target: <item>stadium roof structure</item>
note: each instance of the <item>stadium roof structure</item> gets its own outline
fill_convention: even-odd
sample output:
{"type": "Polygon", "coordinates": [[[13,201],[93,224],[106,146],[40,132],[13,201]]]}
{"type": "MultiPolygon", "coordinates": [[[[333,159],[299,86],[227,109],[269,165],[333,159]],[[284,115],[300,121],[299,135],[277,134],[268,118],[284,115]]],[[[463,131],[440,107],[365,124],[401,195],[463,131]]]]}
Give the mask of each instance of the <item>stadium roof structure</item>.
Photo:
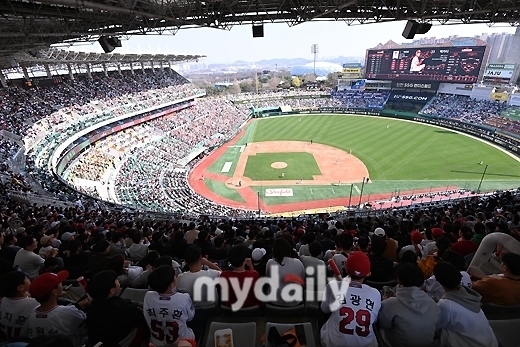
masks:
{"type": "Polygon", "coordinates": [[[142,62],[147,64],[151,62],[161,64],[178,63],[195,61],[206,56],[200,55],[187,55],[165,54],[123,54],[113,53],[109,54],[103,53],[78,52],[54,48],[49,49],[33,50],[29,53],[22,51],[13,54],[8,57],[0,55],[0,68],[7,70],[6,72],[19,70],[19,65],[26,67],[32,67],[34,72],[45,65],[60,66],[68,63],[75,64],[88,64],[93,67],[104,64],[108,68],[119,65],[123,65],[142,62]]]}
{"type": "Polygon", "coordinates": [[[284,22],[293,25],[313,20],[324,20],[345,21],[348,25],[411,19],[444,24],[454,21],[461,23],[492,23],[503,22],[518,26],[520,15],[520,1],[516,0],[1,0],[0,5],[0,55],[6,56],[23,50],[27,51],[39,47],[47,48],[52,44],[82,41],[95,41],[101,36],[120,36],[153,33],[176,33],[180,28],[199,27],[209,27],[229,30],[233,25],[284,22]]]}

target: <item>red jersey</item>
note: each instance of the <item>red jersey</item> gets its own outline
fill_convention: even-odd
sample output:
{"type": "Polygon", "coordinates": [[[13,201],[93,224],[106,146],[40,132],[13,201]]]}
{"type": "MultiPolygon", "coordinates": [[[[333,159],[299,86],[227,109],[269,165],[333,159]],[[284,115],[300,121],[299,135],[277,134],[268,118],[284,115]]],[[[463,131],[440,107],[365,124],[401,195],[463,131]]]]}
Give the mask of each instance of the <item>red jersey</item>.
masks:
{"type": "MultiPolygon", "coordinates": [[[[238,302],[236,293],[233,288],[233,284],[238,280],[239,286],[241,290],[245,289],[244,286],[244,282],[249,278],[250,287],[243,305],[244,308],[259,305],[260,303],[257,299],[254,292],[254,287],[257,281],[260,277],[257,271],[253,270],[246,270],[241,272],[231,271],[223,271],[220,276],[220,280],[227,283],[228,290],[229,296],[229,300],[225,300],[224,289],[225,284],[221,284],[222,290],[222,305],[229,307],[238,302]]],[[[244,298],[239,298],[242,300],[244,298]]]]}

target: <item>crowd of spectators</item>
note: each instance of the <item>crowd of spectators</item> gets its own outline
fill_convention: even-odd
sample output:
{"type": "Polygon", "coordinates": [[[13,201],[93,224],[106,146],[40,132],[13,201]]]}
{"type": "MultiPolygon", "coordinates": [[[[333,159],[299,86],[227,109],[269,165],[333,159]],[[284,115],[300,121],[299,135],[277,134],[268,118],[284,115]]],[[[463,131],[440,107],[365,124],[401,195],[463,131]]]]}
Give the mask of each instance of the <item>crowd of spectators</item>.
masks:
{"type": "Polygon", "coordinates": [[[468,123],[477,124],[482,124],[492,117],[498,117],[507,108],[507,104],[502,102],[486,100],[477,100],[466,96],[442,94],[437,94],[430,103],[425,106],[421,111],[420,114],[428,115],[445,118],[453,119],[468,123]]]}
{"type": "Polygon", "coordinates": [[[202,197],[193,194],[187,183],[185,175],[175,174],[175,169],[179,167],[178,162],[190,155],[193,150],[218,144],[232,137],[249,117],[249,112],[244,105],[236,105],[227,100],[219,98],[205,98],[198,101],[196,105],[182,110],[171,116],[158,119],[148,123],[150,133],[160,134],[155,141],[152,136],[130,151],[122,159],[123,163],[116,178],[116,193],[121,201],[136,207],[162,211],[192,211],[196,213],[210,213],[212,209],[225,215],[245,214],[246,212],[233,209],[223,208],[202,197]]]}
{"type": "Polygon", "coordinates": [[[480,303],[507,306],[520,305],[520,254],[510,253],[496,245],[492,255],[501,265],[496,269],[503,276],[495,276],[480,269],[468,267],[469,260],[487,234],[510,238],[508,250],[520,247],[520,191],[509,191],[483,197],[475,196],[425,208],[384,210],[366,217],[310,216],[298,219],[246,219],[214,218],[157,220],[116,210],[26,205],[4,198],[0,202],[0,298],[0,324],[3,339],[22,342],[30,338],[47,339],[62,339],[60,346],[80,346],[99,342],[126,347],[149,340],[159,347],[203,338],[205,322],[220,315],[218,307],[229,308],[244,298],[242,308],[257,309],[252,316],[241,317],[242,321],[257,321],[265,305],[298,307],[306,297],[318,307],[314,313],[302,313],[300,317],[319,325],[321,346],[375,346],[377,338],[371,324],[379,323],[379,339],[393,346],[459,345],[499,346],[480,303]],[[197,278],[252,281],[253,286],[240,293],[232,285],[228,296],[210,299],[215,286],[208,286],[199,300],[196,295],[197,278]],[[256,281],[269,276],[269,285],[279,287],[276,295],[263,298],[253,291],[256,281]],[[65,288],[65,281],[75,282],[81,275],[88,281],[89,299],[65,288]],[[138,304],[122,298],[130,287],[147,291],[138,304]],[[306,295],[286,300],[282,294],[288,285],[306,295]],[[339,324],[350,310],[363,318],[339,324]],[[320,290],[318,274],[327,273],[327,281],[320,290]],[[357,335],[342,333],[346,328],[358,331],[357,335]],[[172,334],[171,325],[179,326],[178,335],[172,334]],[[377,283],[383,282],[389,285],[378,291],[377,283]],[[162,310],[170,310],[168,315],[161,315],[162,310]]]}
{"type": "Polygon", "coordinates": [[[303,96],[296,98],[272,98],[258,101],[252,100],[245,103],[248,107],[257,108],[276,108],[284,106],[290,106],[291,108],[296,110],[301,109],[317,109],[321,107],[340,107],[342,103],[329,97],[311,97],[303,96]]]}
{"type": "MultiPolygon", "coordinates": [[[[137,70],[133,73],[124,70],[120,76],[118,72],[110,72],[108,77],[101,73],[94,73],[91,78],[84,76],[76,76],[74,80],[64,78],[63,83],[52,86],[38,87],[26,90],[16,85],[12,85],[0,91],[9,97],[0,116],[0,120],[4,129],[16,135],[22,135],[26,152],[25,171],[42,185],[44,190],[62,200],[77,201],[78,195],[55,180],[48,168],[50,157],[56,147],[72,135],[90,126],[113,117],[141,110],[190,96],[200,95],[201,91],[176,72],[170,69],[158,70],[154,72],[137,70]],[[32,112],[33,108],[39,112],[32,112]]],[[[0,139],[0,147],[4,155],[11,158],[19,149],[15,141],[0,139]]],[[[92,170],[80,175],[82,179],[88,177],[98,179],[102,174],[92,170]]],[[[98,161],[98,166],[107,166],[98,161]]],[[[86,163],[80,168],[89,170],[85,167],[86,163]]],[[[41,191],[35,191],[38,195],[41,191]]]]}
{"type": "Polygon", "coordinates": [[[389,98],[390,92],[380,91],[368,91],[346,90],[340,90],[338,91],[333,91],[331,94],[332,99],[333,99],[340,103],[341,106],[351,109],[376,109],[380,110],[384,108],[385,105],[389,98]]]}

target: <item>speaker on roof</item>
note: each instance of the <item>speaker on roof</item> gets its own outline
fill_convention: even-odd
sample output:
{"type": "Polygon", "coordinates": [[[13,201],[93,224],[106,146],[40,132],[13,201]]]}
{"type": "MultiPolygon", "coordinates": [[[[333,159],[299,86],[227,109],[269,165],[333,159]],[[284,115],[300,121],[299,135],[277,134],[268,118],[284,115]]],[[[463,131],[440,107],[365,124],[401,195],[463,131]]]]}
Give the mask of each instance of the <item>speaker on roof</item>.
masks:
{"type": "Polygon", "coordinates": [[[107,39],[107,43],[112,46],[115,47],[122,47],[122,45],[120,39],[117,37],[108,37],[107,39]]]}
{"type": "Polygon", "coordinates": [[[121,42],[119,38],[115,37],[101,36],[98,41],[103,49],[105,53],[109,53],[113,51],[116,47],[122,47],[121,42]]]}
{"type": "Polygon", "coordinates": [[[432,24],[427,22],[421,23],[416,22],[418,21],[412,20],[408,20],[404,30],[402,36],[407,39],[413,39],[416,34],[424,34],[428,33],[432,26],[432,24]]]}
{"type": "Polygon", "coordinates": [[[426,23],[420,23],[418,28],[416,34],[424,34],[428,33],[432,26],[432,24],[430,23],[426,23]]]}
{"type": "Polygon", "coordinates": [[[403,37],[407,39],[413,39],[419,27],[419,23],[417,21],[413,20],[408,20],[410,21],[407,21],[405,28],[402,34],[403,37]]]}
{"type": "Polygon", "coordinates": [[[264,36],[264,28],[263,24],[253,24],[252,27],[253,38],[265,37],[264,36]]]}

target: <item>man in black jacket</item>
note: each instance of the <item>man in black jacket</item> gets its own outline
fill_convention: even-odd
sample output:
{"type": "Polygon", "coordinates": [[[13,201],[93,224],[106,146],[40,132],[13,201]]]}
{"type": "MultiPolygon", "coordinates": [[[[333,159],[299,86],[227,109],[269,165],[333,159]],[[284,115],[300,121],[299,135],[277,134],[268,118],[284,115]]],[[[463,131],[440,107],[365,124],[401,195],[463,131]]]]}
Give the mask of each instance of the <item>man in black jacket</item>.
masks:
{"type": "Polygon", "coordinates": [[[93,343],[103,342],[103,346],[110,347],[130,347],[139,346],[143,339],[147,338],[148,330],[142,311],[137,305],[126,299],[121,298],[117,295],[120,289],[120,285],[115,272],[110,270],[106,270],[94,275],[88,284],[88,292],[93,300],[87,312],[87,317],[86,321],[89,341],[93,343]]]}

